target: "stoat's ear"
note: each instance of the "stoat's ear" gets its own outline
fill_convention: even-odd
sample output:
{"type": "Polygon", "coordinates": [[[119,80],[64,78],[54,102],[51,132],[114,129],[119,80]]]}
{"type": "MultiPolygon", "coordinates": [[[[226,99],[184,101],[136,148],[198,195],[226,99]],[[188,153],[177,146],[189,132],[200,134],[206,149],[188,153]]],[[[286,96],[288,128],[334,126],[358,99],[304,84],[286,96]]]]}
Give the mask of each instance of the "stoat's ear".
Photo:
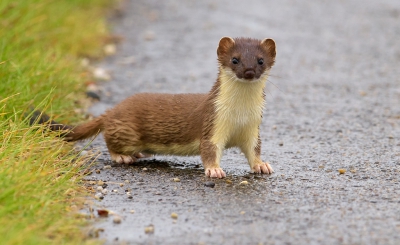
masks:
{"type": "Polygon", "coordinates": [[[275,41],[272,39],[265,39],[261,41],[261,45],[267,52],[271,57],[272,58],[274,59],[276,55],[276,48],[275,41]]]}
{"type": "Polygon", "coordinates": [[[219,56],[225,54],[234,46],[235,42],[231,37],[224,37],[220,39],[219,45],[217,51],[217,55],[219,56]]]}

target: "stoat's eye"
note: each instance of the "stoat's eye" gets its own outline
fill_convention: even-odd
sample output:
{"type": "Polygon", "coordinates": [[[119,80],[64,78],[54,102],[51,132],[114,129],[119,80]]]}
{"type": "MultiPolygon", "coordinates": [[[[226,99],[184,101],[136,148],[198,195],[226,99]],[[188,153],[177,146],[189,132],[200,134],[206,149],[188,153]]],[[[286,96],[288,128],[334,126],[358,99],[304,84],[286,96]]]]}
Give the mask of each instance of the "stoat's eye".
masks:
{"type": "Polygon", "coordinates": [[[232,58],[232,63],[234,64],[238,64],[239,62],[240,61],[236,58],[232,58]]]}
{"type": "Polygon", "coordinates": [[[258,63],[259,65],[263,65],[264,63],[264,61],[261,57],[259,60],[258,58],[258,63]]]}

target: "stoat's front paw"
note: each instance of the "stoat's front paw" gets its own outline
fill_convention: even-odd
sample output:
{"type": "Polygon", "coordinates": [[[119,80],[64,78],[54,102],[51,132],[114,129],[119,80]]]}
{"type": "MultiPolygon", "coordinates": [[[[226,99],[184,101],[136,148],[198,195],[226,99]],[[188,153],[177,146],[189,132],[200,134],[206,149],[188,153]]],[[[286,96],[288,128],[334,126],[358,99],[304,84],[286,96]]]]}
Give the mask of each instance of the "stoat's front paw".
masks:
{"type": "Polygon", "coordinates": [[[207,168],[205,171],[206,176],[213,178],[222,178],[226,177],[226,175],[224,171],[220,168],[207,168]]]}
{"type": "Polygon", "coordinates": [[[254,165],[252,169],[254,173],[255,173],[272,174],[274,171],[271,166],[268,162],[264,162],[266,163],[262,163],[254,165]]]}

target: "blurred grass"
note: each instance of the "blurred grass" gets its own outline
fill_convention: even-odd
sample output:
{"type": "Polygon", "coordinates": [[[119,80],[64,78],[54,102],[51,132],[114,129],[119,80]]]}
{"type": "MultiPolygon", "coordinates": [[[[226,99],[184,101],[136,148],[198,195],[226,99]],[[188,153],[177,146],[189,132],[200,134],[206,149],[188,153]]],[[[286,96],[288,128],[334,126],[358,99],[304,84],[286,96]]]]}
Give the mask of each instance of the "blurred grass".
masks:
{"type": "Polygon", "coordinates": [[[59,115],[61,120],[78,120],[74,109],[81,106],[84,84],[89,75],[80,68],[79,61],[80,57],[98,58],[102,56],[102,48],[107,36],[107,28],[105,22],[105,12],[112,2],[108,0],[1,0],[0,6],[0,157],[0,244],[73,244],[92,243],[84,237],[81,227],[86,221],[71,212],[80,204],[79,197],[85,194],[82,187],[78,183],[84,160],[71,151],[71,146],[51,134],[45,132],[42,126],[30,127],[22,116],[30,105],[35,105],[52,115],[59,115]]]}

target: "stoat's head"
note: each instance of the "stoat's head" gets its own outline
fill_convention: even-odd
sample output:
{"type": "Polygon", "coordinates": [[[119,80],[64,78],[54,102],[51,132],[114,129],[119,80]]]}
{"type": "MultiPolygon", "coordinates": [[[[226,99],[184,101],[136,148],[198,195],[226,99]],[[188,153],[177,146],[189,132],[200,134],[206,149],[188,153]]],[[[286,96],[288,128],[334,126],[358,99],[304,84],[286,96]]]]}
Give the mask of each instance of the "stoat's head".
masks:
{"type": "Polygon", "coordinates": [[[224,37],[220,40],[217,52],[219,65],[220,67],[220,72],[230,76],[236,76],[236,80],[242,82],[254,82],[260,80],[264,77],[266,78],[270,69],[273,65],[275,61],[276,51],[275,42],[271,39],[260,40],[248,38],[237,38],[233,39],[229,37],[224,37]]]}

